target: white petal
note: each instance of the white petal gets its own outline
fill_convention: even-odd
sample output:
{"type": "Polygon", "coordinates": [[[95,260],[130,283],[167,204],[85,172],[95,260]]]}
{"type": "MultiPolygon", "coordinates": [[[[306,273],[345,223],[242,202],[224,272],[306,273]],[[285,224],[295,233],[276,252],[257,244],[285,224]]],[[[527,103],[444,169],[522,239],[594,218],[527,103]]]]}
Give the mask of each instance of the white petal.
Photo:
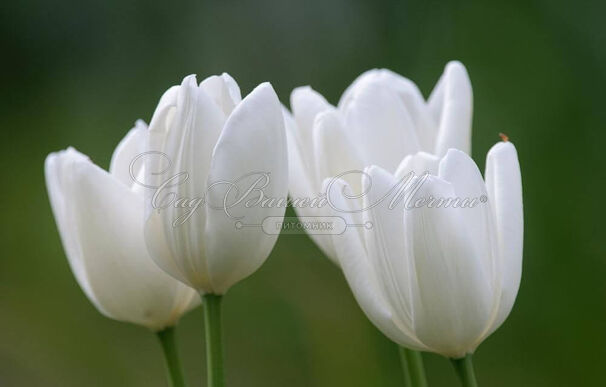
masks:
{"type": "Polygon", "coordinates": [[[413,290],[416,286],[415,269],[411,249],[410,235],[405,230],[403,205],[394,206],[392,200],[398,188],[398,180],[381,168],[373,166],[367,170],[367,179],[368,195],[364,197],[364,208],[369,209],[364,212],[364,224],[372,224],[372,228],[365,229],[365,238],[369,259],[379,279],[379,286],[392,311],[392,319],[399,329],[400,333],[400,344],[410,347],[427,350],[426,346],[417,338],[414,329],[414,305],[413,290]]]}
{"type": "MultiPolygon", "coordinates": [[[[317,177],[321,179],[338,177],[346,181],[354,194],[361,194],[360,176],[364,169],[364,165],[354,146],[350,142],[345,129],[342,124],[339,114],[336,110],[329,110],[317,115],[314,127],[314,147],[315,155],[314,160],[317,177]]],[[[329,243],[333,239],[324,235],[315,235],[311,238],[318,243],[326,254],[334,263],[339,264],[333,244],[329,243]]],[[[315,216],[328,216],[327,207],[317,209],[315,216]]],[[[359,213],[354,213],[352,217],[354,222],[361,223],[362,219],[359,213]]]]}
{"type": "MultiPolygon", "coordinates": [[[[160,150],[167,154],[172,161],[174,173],[183,172],[189,173],[193,183],[186,186],[190,193],[205,191],[207,178],[213,151],[225,121],[225,117],[204,90],[197,86],[195,76],[188,76],[184,80],[178,91],[170,120],[163,124],[154,125],[156,120],[152,119],[150,127],[151,145],[159,141],[158,149],[151,148],[150,150],[160,150]],[[166,134],[162,138],[162,133],[166,134]]],[[[160,174],[157,181],[162,182],[168,176],[160,174]]]]}
{"type": "Polygon", "coordinates": [[[502,293],[499,305],[499,313],[492,325],[491,332],[495,330],[502,324],[509,314],[513,306],[519,288],[522,272],[523,234],[523,217],[522,188],[520,168],[515,147],[511,142],[501,142],[492,147],[487,156],[486,169],[486,179],[489,201],[494,212],[497,234],[497,246],[499,251],[502,293]]]}
{"type": "Polygon", "coordinates": [[[349,103],[355,99],[356,90],[365,87],[365,84],[372,83],[380,84],[384,88],[392,90],[402,102],[405,106],[412,120],[414,130],[419,142],[420,149],[430,152],[434,151],[438,126],[431,114],[420,91],[415,83],[408,79],[387,69],[373,69],[364,73],[356,79],[344,93],[339,103],[339,109],[346,110],[349,103]]]}
{"type": "Polygon", "coordinates": [[[314,145],[315,155],[314,159],[316,175],[322,181],[327,178],[344,175],[342,177],[352,188],[356,192],[360,192],[361,188],[360,183],[360,172],[364,169],[364,165],[354,145],[350,141],[347,135],[347,131],[343,126],[339,113],[334,110],[326,111],[317,115],[313,130],[314,136],[314,145]],[[351,171],[358,171],[358,173],[352,174],[345,174],[351,171]]]}
{"type": "Polygon", "coordinates": [[[470,154],[471,150],[471,132],[473,105],[473,98],[471,84],[465,67],[459,61],[453,61],[448,63],[443,74],[431,94],[428,101],[429,107],[435,119],[439,124],[438,136],[434,153],[440,156],[444,155],[449,148],[454,148],[470,154]]]}
{"type": "Polygon", "coordinates": [[[316,115],[326,110],[333,109],[332,105],[330,105],[322,95],[308,86],[302,86],[294,89],[291,94],[290,101],[294,117],[300,130],[309,134],[311,139],[311,132],[316,115]]]}
{"type": "Polygon", "coordinates": [[[241,101],[241,95],[239,87],[236,81],[227,73],[224,73],[219,76],[211,76],[207,78],[200,83],[200,86],[215,102],[219,106],[226,116],[229,116],[237,104],[238,105],[241,101]]]}
{"type": "Polygon", "coordinates": [[[144,152],[147,138],[147,126],[143,120],[137,120],[134,126],[121,141],[116,148],[111,159],[109,171],[115,178],[127,186],[131,187],[136,184],[131,176],[131,162],[133,167],[132,172],[133,176],[137,177],[145,162],[134,162],[136,157],[144,152]]]}
{"type": "MultiPolygon", "coordinates": [[[[306,198],[312,199],[318,196],[321,192],[323,188],[319,185],[320,181],[312,180],[313,169],[314,165],[309,162],[303,162],[299,145],[296,135],[297,125],[289,111],[285,107],[283,110],[288,147],[289,185],[289,194],[292,200],[298,200],[299,203],[306,198]]],[[[308,234],[311,239],[316,243],[323,253],[336,263],[336,256],[333,245],[331,236],[318,234],[308,234]]],[[[324,212],[319,208],[308,206],[298,206],[295,201],[294,209],[298,216],[323,216],[324,212]]]]}
{"type": "Polygon", "coordinates": [[[167,188],[161,191],[160,200],[154,200],[155,189],[146,190],[148,207],[146,216],[145,237],[152,257],[160,267],[176,278],[194,287],[208,286],[209,282],[204,241],[204,232],[206,221],[205,207],[201,205],[195,208],[182,208],[174,205],[178,199],[195,200],[204,198],[213,150],[222,129],[225,117],[221,110],[202,88],[198,87],[195,76],[187,76],[181,86],[171,96],[170,100],[163,97],[150,125],[148,150],[162,152],[166,157],[147,157],[145,167],[146,172],[145,179],[147,185],[158,187],[172,177],[181,174],[180,183],[167,188]],[[153,207],[153,203],[159,204],[161,208],[153,207]]]}
{"type": "Polygon", "coordinates": [[[366,71],[357,77],[346,89],[342,94],[337,105],[337,106],[341,111],[349,104],[353,97],[354,91],[358,88],[363,84],[376,77],[376,74],[382,70],[379,69],[371,69],[366,71]]]}
{"type": "MultiPolygon", "coordinates": [[[[413,340],[404,334],[393,321],[391,308],[384,296],[381,287],[380,280],[369,258],[360,231],[355,228],[350,227],[342,234],[332,236],[340,265],[357,302],[370,321],[383,333],[392,340],[398,343],[412,348],[421,349],[415,345],[413,340]]],[[[336,209],[348,211],[352,210],[348,201],[343,197],[342,192],[352,192],[344,180],[334,181],[332,185],[327,185],[332,179],[326,179],[325,185],[332,204],[336,209]]],[[[356,222],[350,213],[342,211],[336,211],[349,225],[356,222]]]]}
{"type": "Polygon", "coordinates": [[[473,199],[475,204],[461,209],[463,222],[468,234],[474,236],[473,243],[477,256],[483,257],[483,265],[486,277],[494,279],[496,272],[495,262],[496,258],[496,252],[493,248],[495,231],[494,220],[489,206],[486,202],[487,195],[486,186],[477,165],[467,154],[459,150],[450,149],[439,165],[439,177],[452,184],[457,199],[468,200],[469,205],[473,199]]]}
{"type": "MultiPolygon", "coordinates": [[[[214,153],[208,184],[224,181],[233,182],[244,192],[260,177],[260,173],[269,173],[270,178],[269,185],[263,189],[263,196],[285,200],[287,196],[288,176],[288,165],[284,121],[278,97],[269,83],[264,83],[255,88],[236,108],[226,123],[214,153]],[[255,174],[243,179],[242,177],[250,173],[255,174]]],[[[236,219],[227,217],[223,209],[209,209],[206,230],[208,269],[212,283],[212,293],[223,294],[230,286],[251,274],[260,267],[269,254],[278,236],[264,234],[259,226],[267,216],[284,216],[285,206],[264,208],[260,205],[246,206],[247,200],[229,209],[236,216],[244,216],[240,221],[245,224],[258,225],[254,227],[235,228],[236,219]]],[[[226,190],[224,185],[209,190],[209,203],[214,206],[222,205],[226,190]]],[[[248,198],[253,199],[259,195],[257,191],[248,198]]]]}
{"type": "Polygon", "coordinates": [[[338,107],[344,110],[354,97],[358,89],[363,88],[368,83],[374,83],[379,82],[384,86],[400,92],[403,94],[408,94],[414,98],[423,101],[423,98],[421,93],[417,86],[410,80],[387,69],[372,69],[363,73],[354,80],[350,86],[343,93],[339,101],[338,107]]]}
{"type": "MultiPolygon", "coordinates": [[[[465,227],[461,227],[464,223],[464,209],[448,208],[432,208],[422,206],[405,211],[406,228],[412,237],[412,252],[418,285],[414,293],[414,324],[417,337],[433,351],[449,357],[457,358],[473,351],[491,316],[493,295],[490,285],[490,279],[486,278],[482,265],[483,257],[477,256],[474,247],[474,235],[469,235],[465,227]]],[[[448,198],[456,195],[452,185],[429,174],[415,196],[419,198],[428,196],[448,198]]]]}
{"type": "Polygon", "coordinates": [[[365,165],[377,165],[389,171],[395,171],[399,163],[406,155],[415,153],[421,149],[415,131],[414,121],[403,103],[393,91],[382,86],[381,82],[368,82],[354,90],[351,100],[343,110],[346,126],[352,143],[356,145],[365,165]]]}
{"type": "Polygon", "coordinates": [[[94,302],[101,312],[112,318],[145,326],[156,331],[175,324],[181,315],[190,308],[195,292],[176,281],[160,270],[148,256],[143,237],[143,197],[134,193],[106,172],[87,161],[80,160],[72,163],[72,168],[63,185],[65,198],[69,198],[69,205],[64,213],[72,226],[69,231],[79,243],[79,259],[87,275],[90,289],[94,295],[94,302]]]}
{"type": "Polygon", "coordinates": [[[439,158],[431,154],[424,152],[419,152],[415,154],[406,156],[402,161],[395,172],[395,176],[398,180],[403,178],[412,171],[416,176],[420,176],[426,173],[437,174],[440,160],[439,158]]]}
{"type": "MultiPolygon", "coordinates": [[[[297,135],[296,137],[301,153],[302,160],[306,163],[310,163],[314,154],[313,143],[313,126],[317,115],[326,110],[331,110],[335,108],[326,101],[324,97],[308,86],[295,88],[292,92],[290,99],[291,107],[296,123],[297,135]]],[[[321,180],[312,174],[312,179],[320,184],[321,180]]]]}
{"type": "Polygon", "coordinates": [[[296,196],[308,196],[320,192],[321,188],[320,184],[313,179],[315,175],[314,170],[314,166],[308,161],[314,157],[314,154],[307,155],[307,162],[304,162],[304,157],[301,145],[298,141],[297,136],[298,127],[291,113],[284,107],[282,107],[288,149],[289,167],[289,183],[290,191],[296,196]]]}
{"type": "Polygon", "coordinates": [[[160,131],[164,132],[168,131],[175,107],[177,104],[177,99],[181,86],[176,85],[169,88],[161,97],[149,125],[150,131],[153,127],[155,131],[160,131]]]}
{"type": "Polygon", "coordinates": [[[82,259],[82,255],[80,243],[77,237],[77,229],[68,215],[68,210],[70,205],[71,197],[66,197],[66,187],[70,182],[73,175],[74,165],[78,162],[83,162],[89,159],[84,155],[72,148],[68,148],[67,150],[55,153],[51,153],[45,160],[45,178],[50,202],[61,239],[68,261],[76,279],[85,294],[98,309],[104,309],[99,305],[91,288],[86,270],[82,259]]]}
{"type": "Polygon", "coordinates": [[[201,213],[205,210],[200,206],[186,222],[182,223],[178,220],[183,214],[177,214],[173,211],[168,215],[169,211],[162,209],[153,211],[147,215],[144,227],[144,234],[147,248],[151,257],[159,267],[174,278],[196,289],[210,287],[210,280],[207,269],[206,258],[206,247],[204,243],[204,222],[205,218],[201,213]],[[173,221],[179,223],[173,225],[173,221]]]}

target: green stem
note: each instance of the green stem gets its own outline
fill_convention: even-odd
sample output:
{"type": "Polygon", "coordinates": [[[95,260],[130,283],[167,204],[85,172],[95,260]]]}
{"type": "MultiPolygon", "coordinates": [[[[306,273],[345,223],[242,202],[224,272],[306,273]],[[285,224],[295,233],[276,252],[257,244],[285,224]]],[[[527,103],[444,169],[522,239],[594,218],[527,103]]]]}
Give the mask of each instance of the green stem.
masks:
{"type": "Polygon", "coordinates": [[[402,370],[403,371],[404,387],[413,387],[412,380],[411,381],[410,371],[408,366],[407,351],[405,348],[398,346],[399,351],[402,370]]]}
{"type": "Polygon", "coordinates": [[[423,361],[421,352],[411,350],[400,346],[399,349],[402,366],[404,373],[404,378],[405,386],[410,387],[427,387],[427,383],[423,361]]]}
{"type": "Polygon", "coordinates": [[[462,358],[458,359],[451,359],[451,360],[460,379],[463,387],[478,387],[475,375],[472,359],[472,355],[468,353],[468,355],[462,358]]]}
{"type": "Polygon", "coordinates": [[[160,341],[164,354],[166,366],[168,373],[168,378],[169,386],[174,387],[185,387],[186,385],[177,349],[175,329],[174,327],[169,327],[156,333],[160,341]]]}
{"type": "Polygon", "coordinates": [[[224,387],[223,355],[221,325],[221,304],[222,296],[210,294],[202,295],[203,303],[205,326],[206,349],[207,365],[207,387],[224,387]]]}

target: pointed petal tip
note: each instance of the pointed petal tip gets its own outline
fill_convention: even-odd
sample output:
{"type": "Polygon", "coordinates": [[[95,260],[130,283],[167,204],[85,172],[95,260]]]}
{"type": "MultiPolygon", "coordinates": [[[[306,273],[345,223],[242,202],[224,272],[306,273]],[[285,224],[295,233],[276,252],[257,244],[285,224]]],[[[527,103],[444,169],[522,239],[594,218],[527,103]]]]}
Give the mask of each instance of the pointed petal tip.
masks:
{"type": "Polygon", "coordinates": [[[387,70],[383,68],[373,68],[363,72],[359,77],[359,81],[365,80],[369,80],[377,77],[389,70],[387,70]]]}
{"type": "Polygon", "coordinates": [[[375,81],[380,79],[385,76],[400,76],[393,71],[387,68],[374,68],[367,70],[360,75],[357,80],[354,81],[354,83],[359,83],[362,81],[375,81]]]}
{"type": "Polygon", "coordinates": [[[45,165],[49,160],[59,158],[75,158],[85,160],[90,160],[89,157],[80,152],[72,146],[68,146],[67,148],[53,152],[48,154],[45,160],[45,165]]]}
{"type": "Polygon", "coordinates": [[[512,152],[516,154],[517,156],[517,151],[514,145],[511,141],[501,141],[496,143],[496,144],[492,146],[488,153],[488,156],[501,154],[505,152],[512,152]]]}
{"type": "Polygon", "coordinates": [[[148,126],[146,122],[142,119],[137,119],[134,124],[134,129],[138,129],[142,128],[143,129],[147,129],[148,126]]]}
{"type": "Polygon", "coordinates": [[[300,102],[308,96],[310,95],[314,96],[320,94],[309,85],[305,85],[294,88],[291,92],[290,97],[290,104],[291,110],[295,111],[295,105],[300,102]]]}
{"type": "Polygon", "coordinates": [[[310,85],[302,85],[304,86],[299,86],[294,88],[291,93],[291,95],[302,93],[302,92],[315,91],[310,85]]]}
{"type": "Polygon", "coordinates": [[[192,86],[196,87],[198,86],[196,74],[191,74],[184,77],[181,83],[181,86],[192,86]]]}
{"type": "Polygon", "coordinates": [[[463,63],[458,60],[451,60],[446,64],[444,72],[446,73],[455,72],[462,73],[466,75],[467,75],[467,70],[463,63]]]}
{"type": "Polygon", "coordinates": [[[254,94],[259,94],[263,95],[267,97],[271,96],[275,96],[277,99],[277,95],[271,83],[269,82],[262,82],[254,88],[251,92],[247,97],[248,97],[254,94]]]}
{"type": "Polygon", "coordinates": [[[235,81],[234,79],[230,74],[226,72],[222,72],[221,75],[222,78],[226,78],[230,80],[234,80],[235,81]]]}

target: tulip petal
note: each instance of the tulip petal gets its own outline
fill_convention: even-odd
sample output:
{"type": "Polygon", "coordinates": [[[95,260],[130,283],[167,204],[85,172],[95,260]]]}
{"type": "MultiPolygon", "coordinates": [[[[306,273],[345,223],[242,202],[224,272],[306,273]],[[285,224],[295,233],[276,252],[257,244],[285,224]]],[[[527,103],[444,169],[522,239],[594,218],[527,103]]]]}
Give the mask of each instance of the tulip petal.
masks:
{"type": "Polygon", "coordinates": [[[176,281],[160,270],[148,256],[143,237],[143,197],[135,193],[112,176],[88,161],[76,160],[72,165],[71,175],[67,176],[63,186],[65,197],[70,199],[70,206],[66,207],[65,215],[71,224],[69,231],[79,242],[79,257],[88,276],[88,282],[96,304],[101,312],[112,318],[146,326],[155,331],[175,324],[178,319],[191,305],[195,292],[176,281]]]}
{"type": "Polygon", "coordinates": [[[354,146],[347,136],[347,132],[342,123],[338,111],[332,110],[318,114],[313,128],[315,157],[314,159],[316,175],[322,181],[327,178],[338,176],[343,178],[352,188],[356,192],[360,192],[361,188],[360,181],[360,173],[364,169],[364,165],[354,146]]]}
{"type": "MultiPolygon", "coordinates": [[[[353,194],[361,194],[360,176],[363,171],[364,166],[354,146],[350,143],[345,130],[342,124],[339,114],[336,110],[328,110],[317,115],[314,127],[314,138],[315,162],[316,176],[318,176],[323,180],[327,178],[340,178],[346,181],[351,189],[353,194]]],[[[323,249],[328,251],[328,257],[337,264],[336,252],[332,243],[330,247],[323,249]]],[[[326,206],[317,210],[319,216],[331,215],[325,210],[329,209],[326,206]]],[[[331,241],[332,238],[322,235],[317,235],[313,240],[324,240],[331,241]]],[[[356,223],[361,223],[361,217],[359,213],[353,213],[352,217],[356,223]]]]}
{"type": "Polygon", "coordinates": [[[486,186],[476,163],[465,153],[459,150],[450,149],[440,163],[439,168],[439,177],[452,184],[457,199],[461,200],[460,205],[464,205],[467,199],[467,206],[460,210],[464,214],[462,218],[468,234],[474,236],[472,245],[476,250],[475,255],[483,258],[485,274],[488,278],[494,278],[496,274],[495,260],[496,252],[493,248],[495,242],[494,238],[495,232],[494,220],[488,204],[486,186]]]}
{"type": "Polygon", "coordinates": [[[68,215],[68,211],[70,204],[70,197],[66,197],[66,190],[70,183],[74,167],[79,162],[84,162],[88,160],[88,157],[72,148],[68,148],[67,150],[55,153],[51,153],[45,160],[45,176],[48,193],[51,206],[64,249],[70,266],[78,283],[87,297],[100,310],[104,309],[96,300],[89,282],[88,276],[82,256],[82,250],[77,235],[73,230],[77,230],[72,223],[72,219],[68,215]]]}
{"type": "Polygon", "coordinates": [[[224,73],[219,76],[211,76],[203,80],[200,84],[200,88],[204,90],[214,101],[217,105],[224,112],[225,116],[229,116],[237,104],[238,105],[241,101],[241,95],[239,87],[236,81],[227,73],[224,73]]]}
{"type": "Polygon", "coordinates": [[[492,325],[490,333],[495,330],[502,324],[509,314],[515,301],[520,284],[522,272],[523,242],[523,211],[521,174],[516,150],[513,144],[509,142],[500,142],[491,148],[487,155],[486,168],[486,182],[489,200],[495,218],[499,263],[501,278],[500,283],[502,290],[501,298],[498,303],[499,311],[492,325]]]}
{"type": "MultiPolygon", "coordinates": [[[[163,152],[170,158],[173,173],[186,172],[191,175],[192,183],[187,185],[190,194],[205,192],[212,151],[218,139],[225,121],[225,116],[203,89],[198,87],[195,76],[191,75],[185,78],[182,84],[166,103],[171,109],[166,114],[163,109],[155,113],[150,126],[150,150],[163,152]],[[165,116],[164,122],[156,119],[156,115],[165,116]],[[191,169],[195,165],[195,170],[191,169]]],[[[150,182],[155,185],[162,183],[168,176],[164,175],[158,175],[150,182]]],[[[154,164],[155,169],[150,169],[150,172],[162,170],[154,164]]],[[[158,108],[163,108],[164,101],[162,100],[158,108]]]]}
{"type": "MultiPolygon", "coordinates": [[[[155,131],[162,132],[166,132],[170,129],[170,124],[174,115],[174,110],[177,104],[177,99],[181,86],[177,85],[171,87],[163,93],[151,119],[149,126],[150,131],[153,127],[155,131]]],[[[193,77],[191,75],[187,78],[193,77]]]]}
{"type": "Polygon", "coordinates": [[[147,126],[143,120],[137,120],[134,126],[121,141],[116,148],[111,159],[109,171],[117,180],[130,187],[136,184],[131,175],[131,164],[132,162],[132,176],[137,177],[144,165],[143,161],[133,163],[136,157],[140,155],[144,150],[147,137],[147,126]]]}
{"type": "Polygon", "coordinates": [[[432,153],[435,147],[435,142],[438,126],[430,112],[425,101],[422,94],[415,83],[404,77],[387,69],[374,69],[365,72],[360,76],[346,89],[341,98],[338,105],[341,110],[346,110],[349,103],[355,99],[356,90],[363,88],[365,84],[372,83],[380,84],[384,88],[392,90],[405,106],[412,120],[415,133],[418,138],[420,149],[432,153]]]}
{"type": "Polygon", "coordinates": [[[424,152],[419,152],[415,154],[406,156],[402,161],[395,172],[395,176],[398,180],[403,178],[412,171],[417,176],[427,173],[433,174],[437,174],[440,159],[434,155],[424,152]]]}
{"type": "MultiPolygon", "coordinates": [[[[297,128],[294,119],[288,110],[283,108],[288,147],[289,185],[289,194],[293,202],[293,206],[297,215],[301,217],[310,216],[321,216],[326,215],[322,208],[313,207],[308,205],[300,205],[297,203],[304,203],[305,198],[310,199],[317,197],[323,191],[321,186],[316,186],[311,178],[313,166],[310,166],[308,162],[303,162],[299,145],[295,137],[297,128]]],[[[328,257],[335,263],[338,264],[332,241],[331,235],[309,234],[309,236],[323,252],[328,257]]]]}
{"type": "MultiPolygon", "coordinates": [[[[415,349],[425,349],[414,338],[407,335],[394,323],[393,312],[382,291],[380,281],[373,265],[368,256],[362,235],[358,229],[349,227],[343,234],[333,236],[333,240],[341,268],[356,300],[365,314],[374,325],[390,339],[402,345],[415,349]]],[[[351,188],[342,180],[326,179],[324,183],[325,189],[335,210],[335,215],[342,216],[349,225],[356,222],[351,213],[347,212],[354,209],[341,193],[346,192],[351,192],[351,188]]]]}
{"type": "Polygon", "coordinates": [[[436,144],[433,153],[441,157],[446,153],[449,148],[454,148],[470,154],[471,150],[471,134],[473,103],[473,98],[471,84],[465,67],[459,61],[452,61],[447,64],[444,72],[430,96],[428,100],[429,109],[434,117],[435,121],[439,123],[436,144]]]}
{"type": "Polygon", "coordinates": [[[423,96],[415,83],[408,79],[388,69],[371,69],[358,76],[344,92],[339,100],[338,107],[343,110],[355,97],[356,90],[362,87],[367,83],[379,82],[385,87],[391,88],[399,91],[403,94],[408,94],[413,98],[423,101],[423,96]]]}
{"type": "MultiPolygon", "coordinates": [[[[240,190],[241,195],[249,188],[265,173],[269,173],[269,184],[262,190],[264,197],[286,200],[288,180],[288,164],[284,120],[278,98],[270,84],[264,83],[255,88],[236,108],[228,119],[214,152],[208,183],[229,182],[236,184],[240,190]]],[[[263,207],[259,204],[247,205],[249,199],[259,198],[259,192],[255,191],[245,200],[229,209],[234,216],[242,217],[239,222],[257,226],[236,228],[236,219],[227,216],[223,208],[209,208],[208,213],[205,238],[207,242],[208,268],[212,282],[212,293],[223,294],[230,286],[251,274],[266,260],[278,236],[264,234],[259,226],[267,216],[284,216],[285,204],[263,207]]],[[[208,191],[209,205],[221,207],[227,192],[227,185],[218,185],[208,191]]]]}
{"type": "Polygon", "coordinates": [[[291,94],[290,101],[292,111],[299,129],[303,133],[307,133],[311,140],[311,133],[316,116],[318,114],[326,110],[334,109],[334,107],[319,93],[308,86],[302,86],[294,89],[291,94]]]}
{"type": "Polygon", "coordinates": [[[351,142],[356,145],[365,165],[377,165],[389,171],[395,171],[402,158],[406,155],[416,153],[420,148],[413,119],[404,104],[391,89],[385,87],[379,82],[368,82],[355,89],[350,101],[343,109],[343,113],[351,142]]]}
{"type": "MultiPolygon", "coordinates": [[[[289,184],[295,196],[307,196],[311,195],[315,192],[320,192],[321,188],[319,184],[315,187],[313,177],[315,175],[313,165],[311,168],[308,162],[303,162],[304,157],[303,152],[297,138],[297,131],[299,130],[292,114],[284,107],[282,107],[284,119],[285,130],[288,148],[289,166],[289,184]]],[[[315,155],[307,155],[307,160],[315,155]]]]}
{"type": "MultiPolygon", "coordinates": [[[[460,227],[464,223],[465,209],[455,208],[419,206],[405,211],[406,228],[411,236],[412,244],[411,248],[418,286],[413,290],[415,307],[414,324],[417,337],[433,351],[450,357],[457,358],[473,351],[491,316],[493,294],[492,289],[483,269],[482,261],[485,257],[477,256],[473,246],[475,235],[469,235],[465,227],[460,227]]],[[[414,198],[453,198],[456,194],[454,188],[451,184],[435,176],[427,175],[414,198]]]]}
{"type": "MultiPolygon", "coordinates": [[[[295,88],[292,92],[290,99],[291,107],[296,124],[296,137],[301,153],[301,157],[304,163],[313,163],[313,158],[315,154],[313,146],[313,126],[317,115],[326,110],[331,110],[335,108],[328,103],[323,96],[308,86],[295,88]]],[[[317,178],[314,171],[310,171],[310,175],[313,180],[319,182],[318,185],[322,180],[317,178]]]]}
{"type": "Polygon", "coordinates": [[[364,224],[373,226],[365,229],[365,237],[369,260],[381,279],[379,285],[385,298],[391,306],[392,318],[399,329],[401,336],[400,343],[408,347],[412,346],[419,349],[428,349],[418,338],[414,331],[414,308],[413,290],[416,286],[414,262],[412,257],[410,236],[405,229],[403,205],[396,205],[391,201],[399,185],[398,180],[381,168],[373,166],[367,169],[367,175],[365,185],[368,189],[368,193],[364,198],[364,224]]]}
{"type": "Polygon", "coordinates": [[[168,96],[163,96],[150,124],[148,144],[150,151],[161,152],[165,157],[147,157],[145,167],[146,172],[145,181],[150,187],[161,187],[163,183],[178,175],[167,188],[162,190],[150,189],[146,190],[148,207],[146,213],[145,238],[152,257],[157,264],[174,277],[194,287],[210,286],[206,260],[206,249],[203,238],[206,221],[204,205],[195,205],[196,202],[204,198],[206,190],[213,149],[221,132],[225,118],[221,110],[202,88],[198,87],[195,76],[188,76],[183,81],[182,85],[168,96]],[[156,193],[160,199],[155,198],[156,193]]]}

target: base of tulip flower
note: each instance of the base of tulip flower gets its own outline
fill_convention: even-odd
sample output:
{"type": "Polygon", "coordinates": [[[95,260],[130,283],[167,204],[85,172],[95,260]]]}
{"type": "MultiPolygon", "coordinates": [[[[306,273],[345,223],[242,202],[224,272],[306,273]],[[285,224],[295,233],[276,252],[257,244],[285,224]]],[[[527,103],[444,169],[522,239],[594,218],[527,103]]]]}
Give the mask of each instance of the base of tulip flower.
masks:
{"type": "Polygon", "coordinates": [[[399,347],[398,346],[404,375],[404,385],[408,387],[427,387],[427,383],[423,361],[422,355],[420,352],[411,350],[403,347],[399,347]]]}
{"type": "Polygon", "coordinates": [[[176,338],[175,327],[169,327],[156,333],[163,349],[168,376],[169,387],[185,387],[186,385],[178,353],[176,338]]]}
{"type": "Polygon", "coordinates": [[[459,359],[450,359],[461,381],[463,387],[478,387],[477,381],[475,375],[472,359],[472,355],[469,354],[464,357],[459,359]]]}
{"type": "Polygon", "coordinates": [[[221,316],[221,306],[222,296],[211,294],[201,294],[204,313],[206,347],[207,369],[207,387],[224,387],[223,352],[221,316]]]}

